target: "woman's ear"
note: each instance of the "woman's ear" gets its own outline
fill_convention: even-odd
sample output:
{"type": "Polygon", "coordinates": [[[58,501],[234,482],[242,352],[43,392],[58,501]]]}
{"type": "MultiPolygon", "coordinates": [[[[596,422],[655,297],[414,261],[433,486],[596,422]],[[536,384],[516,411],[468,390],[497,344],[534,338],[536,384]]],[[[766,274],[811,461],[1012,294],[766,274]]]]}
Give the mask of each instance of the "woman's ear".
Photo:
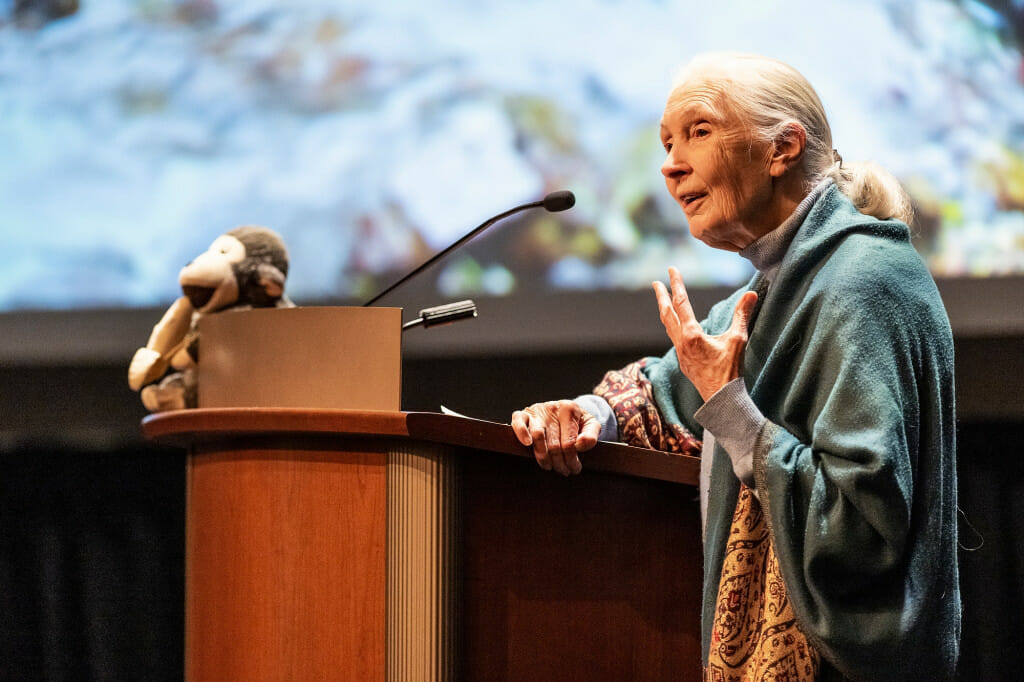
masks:
{"type": "Polygon", "coordinates": [[[770,176],[781,177],[798,166],[804,154],[806,143],[806,129],[799,123],[794,121],[787,124],[783,131],[774,142],[769,167],[770,176]]]}

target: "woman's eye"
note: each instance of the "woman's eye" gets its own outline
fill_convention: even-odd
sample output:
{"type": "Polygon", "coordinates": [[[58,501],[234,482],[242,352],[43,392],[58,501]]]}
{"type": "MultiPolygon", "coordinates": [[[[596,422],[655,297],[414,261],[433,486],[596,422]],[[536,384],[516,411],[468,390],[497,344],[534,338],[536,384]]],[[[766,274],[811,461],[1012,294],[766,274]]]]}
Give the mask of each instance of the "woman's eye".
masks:
{"type": "Polygon", "coordinates": [[[670,142],[663,142],[663,147],[666,153],[671,152],[672,147],[672,143],[670,142]]]}
{"type": "Polygon", "coordinates": [[[693,129],[690,136],[699,138],[701,137],[705,137],[711,134],[710,128],[703,126],[698,126],[693,129]]]}

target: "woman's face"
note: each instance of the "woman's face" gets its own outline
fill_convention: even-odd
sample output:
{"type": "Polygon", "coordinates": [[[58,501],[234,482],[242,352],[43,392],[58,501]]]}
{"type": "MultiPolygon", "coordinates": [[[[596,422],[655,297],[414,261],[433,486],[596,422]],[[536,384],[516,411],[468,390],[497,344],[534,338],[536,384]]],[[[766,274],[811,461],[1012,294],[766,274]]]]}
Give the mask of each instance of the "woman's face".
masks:
{"type": "Polygon", "coordinates": [[[680,205],[687,218],[691,235],[713,247],[730,251],[739,251],[781,223],[775,205],[774,187],[769,169],[770,162],[768,145],[751,141],[740,122],[729,117],[716,116],[710,104],[716,100],[717,94],[703,83],[683,83],[670,94],[661,123],[661,139],[667,155],[662,168],[668,190],[680,205]]]}

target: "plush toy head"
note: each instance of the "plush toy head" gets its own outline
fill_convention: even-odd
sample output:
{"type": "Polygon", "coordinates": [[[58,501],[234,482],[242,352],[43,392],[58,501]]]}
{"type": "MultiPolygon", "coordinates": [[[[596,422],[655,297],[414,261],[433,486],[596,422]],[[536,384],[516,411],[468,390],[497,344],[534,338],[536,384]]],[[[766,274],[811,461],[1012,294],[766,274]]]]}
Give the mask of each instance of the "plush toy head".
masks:
{"type": "Polygon", "coordinates": [[[275,307],[283,296],[288,267],[288,255],[283,241],[278,234],[267,228],[256,226],[242,226],[219,236],[206,251],[185,266],[179,274],[179,282],[183,292],[198,313],[214,312],[229,307],[275,307]]]}
{"type": "Polygon", "coordinates": [[[242,226],[219,236],[208,249],[185,266],[179,273],[179,281],[183,294],[171,307],[155,327],[147,345],[137,350],[129,368],[129,387],[140,391],[143,402],[150,411],[195,407],[199,339],[197,324],[202,315],[233,309],[294,306],[283,293],[288,270],[288,256],[283,240],[274,231],[258,226],[242,226]],[[167,375],[168,369],[178,370],[167,375]]]}

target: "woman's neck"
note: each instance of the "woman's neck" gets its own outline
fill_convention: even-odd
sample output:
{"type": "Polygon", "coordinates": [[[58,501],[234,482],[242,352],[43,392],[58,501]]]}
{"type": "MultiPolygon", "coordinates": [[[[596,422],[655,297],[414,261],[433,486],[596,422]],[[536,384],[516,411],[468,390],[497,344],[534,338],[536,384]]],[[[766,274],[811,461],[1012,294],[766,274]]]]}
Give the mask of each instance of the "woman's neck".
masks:
{"type": "Polygon", "coordinates": [[[771,280],[774,275],[797,231],[809,213],[813,205],[825,190],[833,182],[829,177],[816,186],[797,204],[795,208],[781,224],[740,251],[740,255],[748,259],[763,274],[771,280]]]}

